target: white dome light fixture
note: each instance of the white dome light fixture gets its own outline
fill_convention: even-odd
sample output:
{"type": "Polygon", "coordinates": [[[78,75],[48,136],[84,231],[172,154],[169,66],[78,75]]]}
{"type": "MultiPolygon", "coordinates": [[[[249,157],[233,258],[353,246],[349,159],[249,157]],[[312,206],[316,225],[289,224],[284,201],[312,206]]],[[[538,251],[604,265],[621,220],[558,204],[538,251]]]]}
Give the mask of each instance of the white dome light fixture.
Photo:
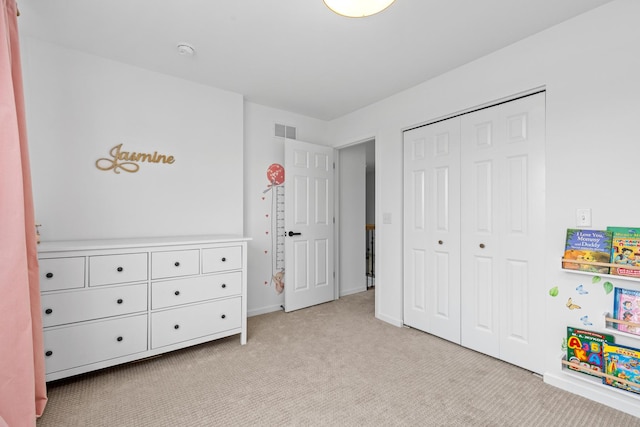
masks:
{"type": "Polygon", "coordinates": [[[370,16],[378,13],[389,7],[396,0],[324,0],[325,5],[335,13],[347,17],[358,18],[370,16]]]}

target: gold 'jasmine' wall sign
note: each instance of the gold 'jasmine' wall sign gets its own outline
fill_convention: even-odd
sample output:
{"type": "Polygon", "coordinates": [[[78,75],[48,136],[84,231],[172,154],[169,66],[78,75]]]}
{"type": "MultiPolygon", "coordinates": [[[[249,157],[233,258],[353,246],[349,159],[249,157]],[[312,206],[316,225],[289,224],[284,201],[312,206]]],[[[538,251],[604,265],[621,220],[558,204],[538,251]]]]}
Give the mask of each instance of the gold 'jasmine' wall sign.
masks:
{"type": "Polygon", "coordinates": [[[96,161],[96,167],[101,170],[106,171],[113,170],[114,173],[119,174],[121,170],[131,173],[134,173],[138,171],[140,167],[139,163],[143,162],[152,163],[156,163],[173,164],[175,161],[174,157],[170,155],[159,154],[155,151],[153,154],[147,153],[141,153],[122,151],[123,144],[120,144],[113,147],[109,152],[111,158],[101,158],[96,161]]]}

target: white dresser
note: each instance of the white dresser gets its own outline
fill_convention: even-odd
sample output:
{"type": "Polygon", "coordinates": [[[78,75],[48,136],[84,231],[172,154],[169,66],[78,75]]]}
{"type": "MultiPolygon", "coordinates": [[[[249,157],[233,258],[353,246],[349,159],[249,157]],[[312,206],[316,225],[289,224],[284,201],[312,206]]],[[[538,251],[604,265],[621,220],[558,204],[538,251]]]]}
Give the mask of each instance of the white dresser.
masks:
{"type": "Polygon", "coordinates": [[[50,381],[155,355],[240,333],[240,344],[246,344],[247,238],[233,236],[188,236],[138,239],[44,242],[39,245],[40,280],[46,371],[46,380],[50,381]]]}

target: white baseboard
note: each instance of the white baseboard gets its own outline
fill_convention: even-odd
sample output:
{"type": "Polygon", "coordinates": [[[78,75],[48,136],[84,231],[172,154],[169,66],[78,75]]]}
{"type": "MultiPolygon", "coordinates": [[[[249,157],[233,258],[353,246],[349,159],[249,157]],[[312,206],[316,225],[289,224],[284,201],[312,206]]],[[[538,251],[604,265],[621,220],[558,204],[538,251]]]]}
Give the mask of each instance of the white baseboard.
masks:
{"type": "Polygon", "coordinates": [[[247,316],[250,317],[269,313],[283,310],[282,306],[280,305],[274,305],[272,306],[268,306],[255,309],[248,310],[247,312],[247,316]]]}
{"type": "Polygon", "coordinates": [[[392,325],[398,327],[403,327],[404,325],[403,320],[399,319],[379,313],[376,313],[376,318],[392,325]]]}
{"type": "Polygon", "coordinates": [[[343,297],[349,295],[366,291],[366,286],[363,286],[361,287],[349,289],[341,289],[340,292],[340,297],[343,297]]]}
{"type": "Polygon", "coordinates": [[[551,385],[621,411],[636,417],[640,417],[640,399],[637,394],[612,387],[593,380],[592,378],[585,375],[583,379],[581,374],[577,373],[551,372],[544,373],[544,382],[551,385]]]}

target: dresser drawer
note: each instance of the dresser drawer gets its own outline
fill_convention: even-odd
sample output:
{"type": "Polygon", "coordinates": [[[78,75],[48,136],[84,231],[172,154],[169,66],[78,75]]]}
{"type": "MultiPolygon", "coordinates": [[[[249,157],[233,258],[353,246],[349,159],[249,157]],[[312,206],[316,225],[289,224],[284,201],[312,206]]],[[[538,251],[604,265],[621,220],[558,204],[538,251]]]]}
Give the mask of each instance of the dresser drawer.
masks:
{"type": "Polygon", "coordinates": [[[211,248],[203,249],[203,273],[209,273],[228,270],[239,269],[243,267],[242,252],[242,246],[231,246],[229,247],[211,248]]]}
{"type": "Polygon", "coordinates": [[[241,297],[228,299],[156,312],[151,314],[151,348],[157,348],[241,327],[241,297]]]}
{"type": "Polygon", "coordinates": [[[147,280],[148,275],[147,272],[148,267],[147,262],[147,253],[132,253],[134,254],[107,255],[93,256],[89,257],[89,286],[94,286],[147,280]]]}
{"type": "Polygon", "coordinates": [[[242,289],[242,272],[232,272],[219,274],[152,283],[151,302],[152,309],[164,308],[177,305],[190,303],[240,294],[242,289]]]}
{"type": "Polygon", "coordinates": [[[57,258],[39,259],[40,283],[40,289],[42,292],[67,289],[80,288],[84,287],[85,261],[85,257],[69,257],[67,258],[57,258]]]}
{"type": "Polygon", "coordinates": [[[145,351],[147,350],[147,314],[132,317],[113,319],[86,324],[44,330],[44,343],[46,374],[145,351]]]}
{"type": "Polygon", "coordinates": [[[199,273],[199,249],[193,250],[186,250],[159,252],[153,252],[151,256],[151,279],[176,277],[180,276],[195,275],[199,273]]]}
{"type": "Polygon", "coordinates": [[[139,312],[147,311],[147,284],[142,284],[103,288],[97,288],[68,292],[42,295],[41,300],[43,326],[48,327],[58,325],[139,312]]]}

